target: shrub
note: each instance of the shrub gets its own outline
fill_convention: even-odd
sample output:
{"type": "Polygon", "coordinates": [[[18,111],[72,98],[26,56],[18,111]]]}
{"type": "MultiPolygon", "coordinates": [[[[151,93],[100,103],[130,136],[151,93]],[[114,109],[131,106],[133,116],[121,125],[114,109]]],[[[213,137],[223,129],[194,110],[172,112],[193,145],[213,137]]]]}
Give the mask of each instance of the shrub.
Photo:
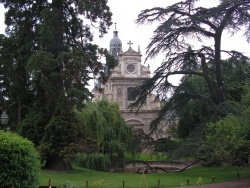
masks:
{"type": "Polygon", "coordinates": [[[109,156],[99,153],[86,154],[84,153],[78,153],[76,156],[76,162],[77,162],[79,166],[94,170],[103,171],[109,171],[110,169],[110,161],[109,156]]]}
{"type": "Polygon", "coordinates": [[[168,152],[173,150],[177,148],[178,146],[178,141],[172,140],[168,138],[160,138],[162,139],[158,139],[156,142],[155,150],[158,152],[168,152]]]}
{"type": "Polygon", "coordinates": [[[6,132],[0,131],[0,162],[1,160],[0,167],[0,185],[2,188],[17,187],[34,188],[39,186],[38,174],[40,167],[40,161],[37,153],[32,143],[26,139],[25,139],[18,135],[10,132],[6,132]]]}
{"type": "Polygon", "coordinates": [[[247,109],[242,108],[241,114],[237,115],[233,115],[231,114],[220,120],[215,123],[209,123],[207,130],[206,139],[203,145],[203,152],[208,160],[215,161],[217,165],[245,165],[245,163],[248,163],[250,152],[250,127],[249,129],[250,120],[249,116],[250,112],[250,108],[245,108],[247,109]]]}

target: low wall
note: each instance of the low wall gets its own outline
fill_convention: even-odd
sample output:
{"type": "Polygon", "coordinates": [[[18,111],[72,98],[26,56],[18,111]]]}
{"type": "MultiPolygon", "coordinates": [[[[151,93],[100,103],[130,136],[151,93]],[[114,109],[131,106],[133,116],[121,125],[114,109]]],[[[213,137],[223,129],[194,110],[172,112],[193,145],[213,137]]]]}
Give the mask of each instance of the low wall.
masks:
{"type": "Polygon", "coordinates": [[[138,173],[138,171],[142,171],[154,173],[162,172],[166,173],[167,172],[177,171],[186,167],[190,165],[190,163],[186,162],[174,162],[156,161],[145,161],[147,162],[141,161],[132,161],[124,164],[124,168],[122,169],[114,169],[111,171],[116,172],[123,172],[134,173],[138,173]],[[153,171],[149,170],[151,169],[155,169],[153,171]]]}
{"type": "Polygon", "coordinates": [[[144,167],[148,165],[152,167],[152,166],[157,167],[172,167],[183,168],[191,164],[187,162],[173,162],[157,161],[146,161],[145,163],[143,162],[132,162],[126,163],[124,164],[124,168],[135,168],[144,167]]]}

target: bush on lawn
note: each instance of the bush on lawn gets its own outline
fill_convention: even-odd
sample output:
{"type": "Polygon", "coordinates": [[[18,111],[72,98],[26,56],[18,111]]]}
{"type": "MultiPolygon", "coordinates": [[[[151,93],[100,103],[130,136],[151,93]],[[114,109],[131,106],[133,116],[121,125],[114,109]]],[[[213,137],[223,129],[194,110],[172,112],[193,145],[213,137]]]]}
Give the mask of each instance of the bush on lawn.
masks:
{"type": "Polygon", "coordinates": [[[34,188],[39,186],[39,179],[38,174],[40,167],[40,163],[39,156],[35,149],[33,144],[29,141],[18,135],[10,132],[6,132],[0,131],[0,162],[1,160],[0,167],[0,187],[4,188],[17,187],[30,188],[34,188]]]}
{"type": "Polygon", "coordinates": [[[110,161],[109,156],[99,153],[85,154],[87,153],[78,153],[76,156],[76,162],[77,162],[79,166],[94,170],[101,171],[109,171],[110,169],[110,161]]]}

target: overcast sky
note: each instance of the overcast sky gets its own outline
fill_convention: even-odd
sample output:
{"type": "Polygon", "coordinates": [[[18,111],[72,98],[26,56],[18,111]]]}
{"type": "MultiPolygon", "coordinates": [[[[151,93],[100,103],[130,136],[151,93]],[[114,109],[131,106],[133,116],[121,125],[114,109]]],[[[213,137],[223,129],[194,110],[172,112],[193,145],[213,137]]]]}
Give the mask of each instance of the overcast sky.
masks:
{"type": "MultiPolygon", "coordinates": [[[[164,7],[177,2],[181,0],[116,0],[108,0],[108,4],[113,14],[112,20],[117,23],[118,36],[122,42],[122,48],[124,52],[129,48],[127,43],[131,40],[133,44],[132,49],[137,50],[139,45],[141,50],[143,61],[145,57],[145,49],[151,38],[153,34],[153,30],[156,28],[157,24],[150,25],[138,26],[134,23],[140,11],[148,8],[152,8],[157,6],[164,7]]],[[[246,43],[246,40],[240,35],[235,36],[225,35],[222,40],[222,48],[226,50],[231,50],[233,49],[244,53],[245,55],[250,56],[250,44],[246,43]]],[[[112,37],[113,37],[114,25],[112,25],[108,33],[101,39],[99,39],[97,31],[95,34],[95,38],[94,42],[101,47],[109,48],[109,43],[112,37]]],[[[147,65],[149,62],[152,72],[162,61],[164,56],[160,56],[152,60],[148,60],[147,65]]],[[[2,5],[0,5],[0,33],[4,32],[4,10],[2,5]]],[[[200,4],[207,7],[216,5],[219,0],[201,0],[200,4]]]]}
{"type": "MultiPolygon", "coordinates": [[[[109,0],[108,4],[110,7],[113,14],[113,22],[116,22],[117,24],[118,35],[122,42],[123,47],[123,51],[128,50],[128,42],[130,39],[133,43],[133,49],[137,50],[139,45],[143,54],[143,57],[145,57],[145,49],[150,40],[153,35],[153,31],[157,28],[157,24],[151,25],[136,26],[135,21],[140,11],[148,8],[152,8],[156,6],[165,7],[172,4],[181,1],[179,0],[142,0],[109,0]]],[[[226,50],[232,50],[232,49],[240,51],[250,56],[250,44],[248,44],[244,38],[240,35],[235,36],[225,35],[222,40],[222,48],[226,50]]],[[[108,34],[102,39],[96,39],[97,43],[102,47],[108,48],[109,42],[113,35],[114,25],[110,30],[108,34]]],[[[219,0],[201,0],[200,4],[207,7],[216,5],[219,0]]],[[[152,64],[156,60],[149,60],[149,63],[152,64]]],[[[161,59],[157,59],[157,61],[161,61],[161,59]]],[[[209,42],[212,45],[211,41],[209,42]]]]}

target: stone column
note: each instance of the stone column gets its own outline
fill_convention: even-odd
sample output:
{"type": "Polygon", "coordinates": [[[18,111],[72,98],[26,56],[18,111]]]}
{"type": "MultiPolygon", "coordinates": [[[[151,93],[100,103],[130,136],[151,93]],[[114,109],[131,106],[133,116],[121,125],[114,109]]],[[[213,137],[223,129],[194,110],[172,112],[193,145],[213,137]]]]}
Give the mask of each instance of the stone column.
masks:
{"type": "Polygon", "coordinates": [[[126,108],[126,107],[127,97],[126,99],[127,95],[127,90],[125,89],[127,89],[123,84],[122,86],[122,107],[125,108],[126,108]]]}

